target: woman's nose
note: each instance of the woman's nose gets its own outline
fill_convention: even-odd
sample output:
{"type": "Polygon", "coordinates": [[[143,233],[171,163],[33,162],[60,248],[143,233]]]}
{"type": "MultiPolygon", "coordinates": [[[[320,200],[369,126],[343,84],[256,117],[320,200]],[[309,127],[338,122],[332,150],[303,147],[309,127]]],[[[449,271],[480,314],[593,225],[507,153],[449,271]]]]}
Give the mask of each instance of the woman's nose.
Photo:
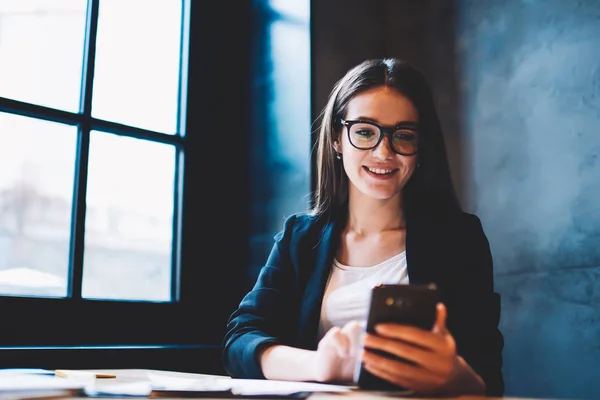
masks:
{"type": "Polygon", "coordinates": [[[378,158],[381,159],[388,159],[393,157],[394,153],[390,145],[389,138],[386,134],[382,139],[378,145],[373,150],[373,155],[378,158]]]}

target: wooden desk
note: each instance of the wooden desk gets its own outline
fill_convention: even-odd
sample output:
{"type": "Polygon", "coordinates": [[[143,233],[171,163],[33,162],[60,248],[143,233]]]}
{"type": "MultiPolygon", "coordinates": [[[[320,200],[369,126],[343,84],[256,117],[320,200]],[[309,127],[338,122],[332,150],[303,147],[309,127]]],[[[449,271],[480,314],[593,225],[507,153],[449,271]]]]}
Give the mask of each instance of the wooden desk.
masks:
{"type": "MultiPolygon", "coordinates": [[[[153,372],[176,378],[206,378],[215,377],[215,375],[209,375],[170,371],[139,369],[101,369],[97,370],[84,370],[91,372],[97,372],[117,375],[114,379],[96,379],[95,384],[100,388],[104,385],[114,384],[116,382],[122,383],[145,382],[149,382],[148,374],[153,372]]],[[[344,399],[361,400],[388,400],[394,398],[388,395],[356,391],[351,391],[342,393],[315,393],[309,396],[309,400],[340,400],[341,395],[344,399]]],[[[460,399],[467,400],[534,400],[532,399],[511,398],[505,397],[501,398],[497,398],[477,396],[461,396],[460,399]]],[[[189,398],[181,397],[166,398],[164,397],[160,400],[180,400],[184,399],[189,400],[189,398]]],[[[135,398],[129,397],[110,397],[111,399],[126,400],[135,400],[135,398]]],[[[89,397],[73,397],[73,399],[89,400],[89,397]]],[[[444,398],[444,400],[459,399],[457,398],[444,398]]],[[[65,378],[57,377],[54,379],[67,379],[65,378]]],[[[218,376],[218,377],[230,379],[228,377],[218,376]]],[[[212,400],[205,397],[203,400],[212,400]]],[[[414,396],[409,399],[417,399],[414,396]]],[[[440,398],[432,399],[433,400],[440,400],[440,398]]],[[[421,400],[427,398],[417,398],[421,400]]],[[[218,400],[224,399],[214,399],[218,400]]]]}

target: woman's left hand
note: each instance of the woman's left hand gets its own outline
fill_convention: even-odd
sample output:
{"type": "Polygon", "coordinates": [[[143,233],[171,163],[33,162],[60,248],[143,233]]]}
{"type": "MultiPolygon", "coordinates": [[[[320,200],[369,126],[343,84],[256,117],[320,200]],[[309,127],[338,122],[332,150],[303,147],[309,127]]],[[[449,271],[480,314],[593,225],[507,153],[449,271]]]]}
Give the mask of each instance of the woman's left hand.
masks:
{"type": "Polygon", "coordinates": [[[456,344],[453,337],[446,327],[447,310],[444,304],[440,303],[437,307],[436,321],[431,331],[424,330],[417,327],[391,323],[379,324],[375,328],[377,334],[366,334],[364,342],[365,350],[362,358],[365,368],[374,375],[393,383],[422,394],[445,395],[456,395],[477,392],[481,392],[485,387],[482,381],[456,352],[456,344]],[[369,351],[376,349],[412,361],[414,365],[382,356],[369,351]],[[475,387],[462,387],[463,376],[465,372],[476,375],[464,383],[475,383],[475,387]]]}

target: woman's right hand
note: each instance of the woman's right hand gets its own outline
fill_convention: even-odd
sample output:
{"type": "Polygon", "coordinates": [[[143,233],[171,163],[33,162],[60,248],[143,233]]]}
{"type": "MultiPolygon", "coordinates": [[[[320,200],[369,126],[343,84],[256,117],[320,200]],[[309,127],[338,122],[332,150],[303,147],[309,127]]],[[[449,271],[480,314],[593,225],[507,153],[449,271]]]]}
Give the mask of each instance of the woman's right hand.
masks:
{"type": "Polygon", "coordinates": [[[357,360],[361,353],[362,341],[364,334],[364,324],[357,321],[352,321],[347,323],[344,327],[333,327],[326,333],[319,343],[314,357],[315,379],[319,382],[334,382],[347,383],[352,381],[357,360]]]}

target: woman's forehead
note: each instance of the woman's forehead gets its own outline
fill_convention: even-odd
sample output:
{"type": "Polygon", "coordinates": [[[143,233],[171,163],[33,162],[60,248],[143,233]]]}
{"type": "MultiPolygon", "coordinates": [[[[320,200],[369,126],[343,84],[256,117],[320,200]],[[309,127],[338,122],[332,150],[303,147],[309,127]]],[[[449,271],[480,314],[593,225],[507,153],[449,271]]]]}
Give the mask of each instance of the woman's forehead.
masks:
{"type": "Polygon", "coordinates": [[[418,113],[412,101],[394,89],[387,87],[379,87],[362,92],[357,94],[349,101],[345,118],[349,120],[364,118],[373,120],[383,125],[394,125],[403,122],[418,122],[418,113]]]}

